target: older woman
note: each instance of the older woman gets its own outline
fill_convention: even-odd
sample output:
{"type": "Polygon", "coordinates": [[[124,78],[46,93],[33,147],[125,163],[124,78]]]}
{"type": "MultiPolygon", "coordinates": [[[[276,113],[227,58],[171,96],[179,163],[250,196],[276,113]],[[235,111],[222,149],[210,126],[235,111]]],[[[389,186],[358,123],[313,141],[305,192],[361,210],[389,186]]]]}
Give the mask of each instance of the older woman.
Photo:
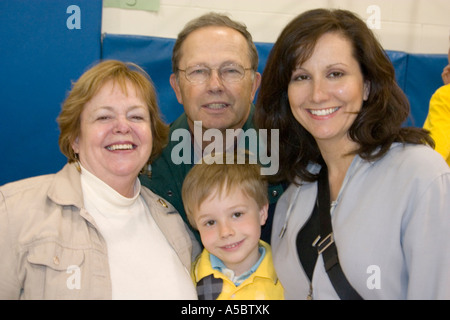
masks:
{"type": "Polygon", "coordinates": [[[450,243],[450,170],[440,155],[427,145],[433,143],[423,129],[401,127],[409,112],[408,100],[395,82],[394,69],[379,43],[363,21],[349,11],[317,9],[299,15],[285,27],[274,45],[264,72],[256,110],[257,124],[262,128],[280,128],[280,172],[274,179],[286,179],[292,183],[278,203],[273,224],[272,241],[275,268],[284,287],[286,299],[348,299],[450,299],[450,252],[445,244],[450,243]]]}
{"type": "Polygon", "coordinates": [[[168,129],[160,119],[155,91],[147,74],[138,66],[115,61],[105,61],[88,70],[74,85],[63,106],[58,120],[61,132],[59,142],[61,150],[68,157],[68,164],[56,174],[31,178],[2,186],[0,192],[0,299],[196,299],[196,293],[189,274],[193,246],[187,228],[172,206],[141,185],[137,177],[142,168],[161,151],[167,139],[168,129]]]}

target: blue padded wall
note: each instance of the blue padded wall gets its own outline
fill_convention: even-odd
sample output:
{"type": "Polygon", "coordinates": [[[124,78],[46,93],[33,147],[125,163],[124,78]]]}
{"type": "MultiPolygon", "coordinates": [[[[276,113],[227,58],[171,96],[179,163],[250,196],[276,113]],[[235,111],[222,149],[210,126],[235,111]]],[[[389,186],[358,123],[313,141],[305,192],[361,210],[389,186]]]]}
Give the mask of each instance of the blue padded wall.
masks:
{"type": "Polygon", "coordinates": [[[101,41],[101,22],[102,0],[43,0],[39,1],[21,0],[0,0],[0,106],[2,113],[0,119],[0,185],[14,180],[58,171],[68,161],[60,152],[58,144],[59,130],[56,121],[62,103],[71,86],[71,82],[78,79],[88,66],[100,59],[101,41]]]}
{"type": "Polygon", "coordinates": [[[406,78],[407,62],[408,56],[405,52],[397,51],[386,51],[387,54],[394,67],[395,71],[395,74],[397,83],[403,91],[405,90],[406,78]]]}
{"type": "MultiPolygon", "coordinates": [[[[116,59],[134,62],[140,65],[149,73],[153,80],[158,93],[160,107],[168,123],[173,122],[183,110],[177,101],[169,82],[171,71],[171,56],[175,39],[140,36],[104,34],[102,57],[106,59],[116,59]]],[[[409,98],[411,106],[411,116],[404,125],[422,126],[428,111],[428,102],[433,92],[442,85],[441,72],[447,61],[447,55],[429,54],[410,54],[398,51],[386,51],[388,56],[393,64],[395,69],[397,82],[409,98]]],[[[273,43],[256,43],[260,61],[258,70],[262,73],[273,43]]]]}
{"type": "Polygon", "coordinates": [[[102,45],[102,59],[114,59],[126,62],[132,62],[142,67],[151,77],[157,92],[159,106],[164,116],[164,120],[169,123],[176,119],[183,111],[183,107],[177,101],[176,96],[171,87],[169,80],[172,68],[171,62],[172,50],[176,39],[152,37],[104,34],[102,45]]]}
{"type": "MultiPolygon", "coordinates": [[[[2,113],[0,120],[0,147],[2,151],[0,158],[0,184],[26,177],[55,172],[63,166],[66,160],[59,150],[57,141],[59,132],[56,122],[60,106],[71,86],[71,81],[75,81],[85,70],[100,59],[114,59],[133,62],[143,67],[152,78],[156,88],[160,107],[167,123],[174,121],[183,111],[183,107],[179,104],[169,82],[172,51],[175,39],[141,36],[105,34],[101,37],[101,18],[102,2],[98,0],[44,0],[40,1],[18,0],[0,0],[0,39],[3,43],[0,47],[0,106],[2,113]],[[71,15],[66,9],[71,5],[78,5],[81,13],[81,29],[68,29],[66,24],[71,15]]],[[[405,92],[411,102],[411,117],[405,125],[422,126],[428,111],[428,103],[434,91],[442,85],[441,73],[448,60],[446,55],[411,54],[395,51],[386,51],[394,66],[398,84],[405,92]]],[[[262,73],[273,43],[256,43],[260,60],[258,71],[262,73]]]]}
{"type": "Polygon", "coordinates": [[[443,69],[448,63],[448,56],[444,54],[408,54],[407,70],[405,76],[405,92],[411,104],[411,114],[413,119],[407,124],[422,127],[428,113],[429,105],[429,101],[433,93],[440,87],[444,85],[441,76],[443,69]]]}

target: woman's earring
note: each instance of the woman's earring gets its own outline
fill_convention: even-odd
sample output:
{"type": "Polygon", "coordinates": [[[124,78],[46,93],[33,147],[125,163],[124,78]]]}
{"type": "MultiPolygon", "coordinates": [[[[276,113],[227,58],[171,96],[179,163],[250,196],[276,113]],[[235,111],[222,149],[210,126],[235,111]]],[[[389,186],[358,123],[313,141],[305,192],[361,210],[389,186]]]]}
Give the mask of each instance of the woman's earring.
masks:
{"type": "Polygon", "coordinates": [[[77,153],[75,153],[75,159],[76,157],[75,166],[76,168],[79,173],[81,173],[81,168],[79,160],[79,157],[77,153]]]}
{"type": "Polygon", "coordinates": [[[141,169],[140,174],[148,176],[150,179],[151,177],[152,172],[151,165],[152,164],[148,164],[141,169]]]}

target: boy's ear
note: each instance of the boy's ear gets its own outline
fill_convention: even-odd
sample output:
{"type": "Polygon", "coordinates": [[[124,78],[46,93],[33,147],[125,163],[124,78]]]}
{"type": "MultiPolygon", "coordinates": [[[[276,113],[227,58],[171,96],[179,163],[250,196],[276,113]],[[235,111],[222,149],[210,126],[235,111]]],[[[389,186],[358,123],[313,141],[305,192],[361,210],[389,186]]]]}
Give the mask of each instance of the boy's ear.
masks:
{"type": "Polygon", "coordinates": [[[269,204],[267,202],[260,210],[260,221],[262,227],[265,224],[268,217],[268,208],[269,204]]]}

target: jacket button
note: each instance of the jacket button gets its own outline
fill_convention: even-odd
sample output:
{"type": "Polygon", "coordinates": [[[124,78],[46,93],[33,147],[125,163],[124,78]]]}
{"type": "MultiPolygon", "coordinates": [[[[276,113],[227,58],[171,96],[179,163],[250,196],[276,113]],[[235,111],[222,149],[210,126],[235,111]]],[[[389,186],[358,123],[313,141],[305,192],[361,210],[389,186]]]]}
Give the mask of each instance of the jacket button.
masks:
{"type": "Polygon", "coordinates": [[[278,191],[277,190],[273,190],[272,192],[272,196],[275,197],[279,196],[278,195],[278,191]]]}
{"type": "Polygon", "coordinates": [[[53,259],[53,261],[55,265],[59,265],[60,261],[58,257],[59,256],[54,256],[53,259]]]}

